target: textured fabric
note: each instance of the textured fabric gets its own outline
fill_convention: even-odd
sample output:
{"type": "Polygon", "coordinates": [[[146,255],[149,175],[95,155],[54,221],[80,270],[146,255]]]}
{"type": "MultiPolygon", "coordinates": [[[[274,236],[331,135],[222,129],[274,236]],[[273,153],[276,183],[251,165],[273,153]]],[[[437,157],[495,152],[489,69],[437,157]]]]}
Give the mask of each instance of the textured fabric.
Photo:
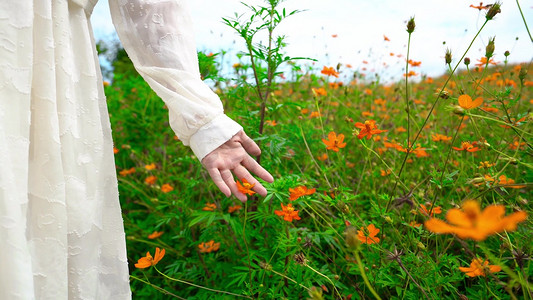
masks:
{"type": "Polygon", "coordinates": [[[189,145],[200,160],[210,152],[225,142],[243,128],[223,114],[223,107],[218,97],[207,85],[202,82],[199,72],[191,21],[185,1],[175,0],[109,0],[112,16],[119,38],[137,70],[144,78],[156,93],[164,100],[169,110],[169,117],[170,125],[184,145],[189,145]]]}
{"type": "MultiPolygon", "coordinates": [[[[130,299],[124,230],[119,204],[110,125],[99,66],[89,17],[97,0],[0,0],[0,299],[130,299]]],[[[180,1],[109,0],[113,18],[122,41],[139,71],[169,106],[172,127],[183,142],[191,146],[200,159],[239,131],[240,126],[224,116],[219,98],[200,80],[189,20],[180,1]]]]}

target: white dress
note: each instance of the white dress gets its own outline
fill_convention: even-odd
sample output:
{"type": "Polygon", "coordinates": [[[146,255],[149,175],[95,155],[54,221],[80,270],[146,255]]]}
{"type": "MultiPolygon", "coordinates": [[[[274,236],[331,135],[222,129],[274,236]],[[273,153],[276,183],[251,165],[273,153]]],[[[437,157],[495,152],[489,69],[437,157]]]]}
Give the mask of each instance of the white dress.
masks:
{"type": "MultiPolygon", "coordinates": [[[[111,132],[101,76],[89,17],[97,0],[0,0],[0,299],[131,299],[123,224],[119,204],[111,132]]],[[[207,154],[230,138],[243,128],[223,114],[221,101],[200,79],[190,19],[181,0],[109,0],[114,23],[124,46],[139,72],[165,102],[169,109],[170,125],[184,144],[189,145],[200,160],[207,154]]]]}

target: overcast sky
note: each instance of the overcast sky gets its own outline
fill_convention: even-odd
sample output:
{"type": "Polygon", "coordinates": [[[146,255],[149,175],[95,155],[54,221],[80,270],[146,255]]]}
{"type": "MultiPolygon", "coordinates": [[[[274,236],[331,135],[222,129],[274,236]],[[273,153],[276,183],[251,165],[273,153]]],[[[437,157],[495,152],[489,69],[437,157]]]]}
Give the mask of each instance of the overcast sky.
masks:
{"type": "MultiPolygon", "coordinates": [[[[459,59],[484,20],[484,11],[480,12],[468,5],[479,5],[479,1],[461,0],[328,0],[287,0],[280,5],[290,10],[306,10],[287,19],[280,25],[278,34],[286,35],[288,44],[285,52],[290,56],[303,56],[317,59],[316,67],[321,69],[323,65],[334,66],[338,63],[351,64],[356,69],[366,67],[367,71],[374,70],[388,77],[400,78],[405,62],[404,58],[390,56],[390,52],[405,55],[408,35],[404,25],[411,15],[415,17],[416,29],[412,36],[410,56],[413,60],[422,62],[421,67],[416,70],[434,77],[445,72],[444,57],[445,48],[451,49],[455,59],[459,59]],[[384,34],[389,38],[390,42],[384,41],[384,34]],[[383,62],[390,66],[385,69],[383,62]]],[[[222,50],[243,51],[244,44],[232,29],[222,23],[222,17],[233,17],[236,12],[240,14],[248,10],[237,0],[190,0],[189,4],[195,25],[197,48],[202,51],[215,52],[222,50]]],[[[529,38],[515,0],[503,0],[502,11],[494,20],[489,22],[468,54],[473,62],[484,55],[484,47],[490,37],[496,36],[495,61],[500,62],[504,60],[503,53],[507,50],[511,51],[510,62],[530,62],[533,57],[533,43],[529,38]]],[[[92,22],[96,39],[110,39],[115,35],[109,12],[107,0],[100,0],[93,13],[92,22]]],[[[533,2],[521,0],[522,10],[531,31],[533,28],[533,2]]],[[[249,4],[263,4],[264,1],[245,1],[249,4]]]]}

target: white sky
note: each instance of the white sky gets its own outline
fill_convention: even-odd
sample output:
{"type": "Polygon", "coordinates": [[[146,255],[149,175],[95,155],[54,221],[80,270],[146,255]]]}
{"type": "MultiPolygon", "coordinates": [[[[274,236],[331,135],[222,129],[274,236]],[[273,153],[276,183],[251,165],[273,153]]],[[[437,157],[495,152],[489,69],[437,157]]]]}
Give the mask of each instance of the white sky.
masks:
{"type": "MultiPolygon", "coordinates": [[[[321,69],[323,65],[334,66],[338,63],[350,64],[356,68],[365,67],[369,70],[373,69],[384,75],[385,79],[392,77],[400,79],[405,62],[404,58],[390,57],[389,52],[405,55],[408,35],[405,29],[405,23],[411,16],[415,16],[416,29],[411,38],[410,58],[416,61],[422,61],[421,67],[414,70],[436,77],[446,71],[443,57],[446,48],[450,48],[455,59],[459,59],[484,20],[484,10],[480,13],[469,4],[479,5],[479,1],[463,0],[287,0],[280,5],[290,11],[297,9],[305,11],[290,17],[281,23],[278,34],[287,36],[288,46],[286,50],[287,55],[297,57],[309,57],[317,59],[316,68],[321,69]],[[391,41],[385,42],[382,35],[387,36],[391,41]],[[383,69],[384,62],[391,66],[387,69],[383,69]],[[363,60],[369,61],[369,65],[362,65],[363,60]]],[[[233,30],[222,23],[221,17],[234,17],[235,12],[240,14],[248,11],[238,0],[190,0],[189,3],[195,26],[197,49],[208,52],[215,52],[231,50],[233,54],[244,49],[244,44],[233,30]]],[[[484,53],[484,49],[489,37],[496,36],[495,60],[501,63],[504,59],[503,53],[507,50],[511,51],[510,62],[530,62],[533,58],[533,43],[529,38],[515,0],[503,0],[502,13],[498,14],[494,20],[489,22],[468,54],[474,64],[484,53]]],[[[109,39],[115,34],[109,13],[107,0],[100,0],[93,13],[92,21],[96,39],[109,39]]],[[[521,7],[529,27],[533,32],[533,4],[531,0],[520,0],[521,7]]],[[[250,4],[264,4],[264,1],[245,1],[250,4]]]]}

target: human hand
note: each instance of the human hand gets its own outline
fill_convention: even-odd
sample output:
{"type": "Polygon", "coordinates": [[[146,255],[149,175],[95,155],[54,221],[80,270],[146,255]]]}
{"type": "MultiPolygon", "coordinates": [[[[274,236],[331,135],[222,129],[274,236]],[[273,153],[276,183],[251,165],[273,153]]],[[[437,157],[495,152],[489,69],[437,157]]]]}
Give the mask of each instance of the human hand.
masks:
{"type": "Polygon", "coordinates": [[[237,187],[233,174],[240,180],[245,179],[249,183],[254,185],[253,190],[262,196],[266,196],[267,191],[249,172],[253,173],[262,179],[268,182],[273,182],[273,176],[256,162],[249,154],[256,156],[262,152],[257,144],[241,130],[228,141],[211,152],[202,159],[202,163],[209,173],[214,182],[223,194],[229,197],[233,194],[244,203],[247,199],[246,195],[240,192],[237,187]]]}

